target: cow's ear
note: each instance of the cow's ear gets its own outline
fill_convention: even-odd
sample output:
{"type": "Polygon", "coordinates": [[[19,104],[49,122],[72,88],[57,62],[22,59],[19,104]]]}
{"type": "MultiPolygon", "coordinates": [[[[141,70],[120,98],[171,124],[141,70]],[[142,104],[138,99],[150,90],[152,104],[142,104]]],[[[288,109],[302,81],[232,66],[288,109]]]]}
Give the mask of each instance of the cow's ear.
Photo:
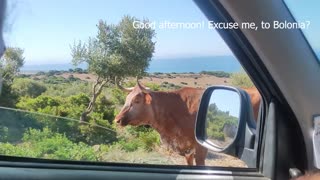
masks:
{"type": "Polygon", "coordinates": [[[145,103],[147,104],[151,104],[152,98],[150,94],[149,93],[145,93],[145,103]]]}

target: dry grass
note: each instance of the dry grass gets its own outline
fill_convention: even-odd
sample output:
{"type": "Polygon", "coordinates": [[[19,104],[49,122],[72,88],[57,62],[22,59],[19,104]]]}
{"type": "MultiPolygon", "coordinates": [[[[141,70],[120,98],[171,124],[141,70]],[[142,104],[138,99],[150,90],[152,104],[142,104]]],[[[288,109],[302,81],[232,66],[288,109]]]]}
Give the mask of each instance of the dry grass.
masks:
{"type": "MultiPolygon", "coordinates": [[[[221,153],[208,152],[208,154],[205,162],[206,164],[206,166],[212,166],[231,167],[247,167],[247,166],[244,162],[239,159],[235,157],[231,156],[221,153]]],[[[186,161],[184,157],[177,154],[163,147],[161,147],[156,151],[158,152],[165,157],[167,157],[172,163],[172,165],[187,165],[186,161]]]]}
{"type": "Polygon", "coordinates": [[[220,78],[215,76],[200,74],[161,74],[163,75],[158,75],[154,77],[146,77],[142,79],[142,83],[152,83],[159,84],[159,85],[165,82],[166,82],[181,86],[194,87],[199,87],[204,88],[213,85],[230,85],[230,78],[220,78]]]}
{"type": "MultiPolygon", "coordinates": [[[[138,149],[137,151],[131,152],[126,152],[118,146],[114,146],[109,149],[107,153],[103,154],[101,161],[112,162],[128,163],[149,164],[172,165],[187,165],[184,157],[170,151],[163,147],[158,147],[155,151],[149,152],[142,149],[138,149]]],[[[220,153],[215,153],[209,152],[206,161],[206,166],[210,166],[233,167],[247,167],[245,163],[237,158],[227,155],[220,153]]]]}
{"type": "MultiPolygon", "coordinates": [[[[231,78],[222,78],[210,75],[200,74],[176,74],[168,73],[166,74],[153,75],[146,77],[145,77],[140,81],[143,83],[152,83],[160,85],[165,82],[174,84],[179,86],[198,87],[204,88],[213,85],[230,85],[231,78]]],[[[91,82],[95,80],[96,78],[94,75],[90,74],[68,73],[64,73],[56,76],[67,78],[71,75],[82,80],[91,82]]],[[[134,78],[129,78],[129,80],[134,80],[134,78]]]]}
{"type": "Polygon", "coordinates": [[[109,151],[103,155],[102,156],[102,161],[111,162],[129,163],[148,164],[172,164],[172,163],[168,157],[164,156],[159,153],[155,151],[151,152],[148,152],[142,149],[139,149],[133,152],[127,152],[123,150],[119,147],[117,146],[113,146],[115,147],[111,147],[109,151]]]}

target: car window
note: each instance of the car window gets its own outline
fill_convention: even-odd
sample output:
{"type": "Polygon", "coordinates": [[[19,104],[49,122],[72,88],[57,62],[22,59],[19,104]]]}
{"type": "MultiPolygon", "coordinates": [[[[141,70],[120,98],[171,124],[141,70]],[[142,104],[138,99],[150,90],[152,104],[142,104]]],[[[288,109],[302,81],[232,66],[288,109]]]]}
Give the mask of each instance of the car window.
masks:
{"type": "MultiPolygon", "coordinates": [[[[8,2],[17,12],[10,31],[6,33],[6,43],[8,47],[0,62],[3,84],[0,99],[0,154],[3,155],[46,159],[132,163],[145,164],[180,165],[192,164],[199,165],[192,157],[204,156],[206,166],[239,167],[248,167],[245,163],[236,157],[222,153],[208,152],[199,146],[194,140],[194,123],[200,97],[206,87],[214,85],[227,85],[254,90],[254,85],[246,74],[237,60],[215,30],[210,28],[210,23],[192,1],[131,1],[127,0],[113,1],[27,1],[13,5],[8,2]]],[[[223,141],[226,137],[224,119],[228,118],[230,122],[234,119],[226,106],[223,110],[214,108],[219,115],[210,125],[210,136],[223,141]]],[[[255,120],[257,117],[259,104],[253,104],[255,120]]]]}
{"type": "Polygon", "coordinates": [[[300,25],[300,29],[302,30],[313,49],[319,61],[320,53],[320,39],[318,35],[319,30],[320,32],[320,27],[318,23],[318,13],[316,8],[319,3],[318,1],[314,0],[310,1],[307,2],[309,3],[304,3],[300,1],[285,1],[286,4],[296,20],[300,25]]]}

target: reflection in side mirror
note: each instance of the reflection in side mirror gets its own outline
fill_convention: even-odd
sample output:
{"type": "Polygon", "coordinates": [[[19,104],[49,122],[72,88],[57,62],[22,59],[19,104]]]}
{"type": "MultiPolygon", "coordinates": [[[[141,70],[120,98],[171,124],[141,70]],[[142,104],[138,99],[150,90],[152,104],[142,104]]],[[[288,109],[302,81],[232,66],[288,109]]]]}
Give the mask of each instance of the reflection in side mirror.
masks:
{"type": "Polygon", "coordinates": [[[235,140],[238,129],[239,123],[240,101],[239,95],[236,91],[232,91],[224,89],[216,89],[211,92],[210,99],[208,105],[205,121],[205,127],[206,141],[214,146],[219,149],[224,149],[231,145],[234,140],[235,140]]]}
{"type": "Polygon", "coordinates": [[[254,118],[249,94],[242,89],[228,86],[213,86],[206,89],[202,96],[197,116],[195,134],[197,142],[203,146],[215,152],[223,152],[237,157],[245,162],[250,167],[256,167],[256,164],[254,156],[255,130],[254,118]]]}
{"type": "Polygon", "coordinates": [[[224,152],[231,155],[242,156],[239,153],[243,152],[243,148],[252,148],[252,144],[254,140],[254,134],[251,127],[247,122],[253,120],[252,107],[250,101],[250,97],[244,90],[237,88],[226,86],[214,86],[207,88],[202,97],[201,100],[197,116],[195,133],[197,142],[203,146],[215,152],[224,152]]]}

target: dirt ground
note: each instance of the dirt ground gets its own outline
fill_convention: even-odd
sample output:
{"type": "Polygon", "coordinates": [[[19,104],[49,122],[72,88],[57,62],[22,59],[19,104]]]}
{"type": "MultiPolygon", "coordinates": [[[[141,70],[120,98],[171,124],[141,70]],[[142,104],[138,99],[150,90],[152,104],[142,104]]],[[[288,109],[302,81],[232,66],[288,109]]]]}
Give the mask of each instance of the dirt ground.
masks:
{"type": "MultiPolygon", "coordinates": [[[[139,149],[133,152],[125,152],[124,150],[117,148],[111,148],[107,153],[103,155],[101,161],[106,162],[131,163],[146,164],[169,165],[183,165],[183,166],[187,165],[185,158],[169,150],[165,146],[161,146],[152,151],[147,153],[145,150],[139,149]]],[[[245,163],[237,158],[221,153],[208,152],[207,157],[205,161],[205,166],[214,167],[240,167],[244,168],[247,167],[245,163]]],[[[195,162],[194,160],[194,165],[196,165],[195,162]]]]}
{"type": "MultiPolygon", "coordinates": [[[[161,74],[157,75],[151,74],[151,75],[140,80],[143,83],[153,83],[157,84],[170,83],[183,87],[185,86],[192,87],[200,87],[204,88],[213,85],[230,85],[230,78],[222,78],[211,75],[201,74],[182,74],[164,73],[166,74],[161,74]]],[[[85,81],[91,81],[91,82],[95,80],[95,76],[90,74],[68,73],[64,73],[58,76],[60,76],[66,78],[67,78],[71,75],[72,75],[76,78],[78,78],[85,81]]],[[[132,78],[128,80],[135,80],[132,78]]]]}
{"type": "Polygon", "coordinates": [[[151,82],[151,83],[160,84],[166,82],[181,86],[196,87],[206,87],[219,84],[220,85],[227,85],[231,82],[229,78],[220,78],[215,76],[202,74],[162,74],[164,75],[159,75],[151,77],[146,77],[141,80],[142,83],[151,82]]]}
{"type": "MultiPolygon", "coordinates": [[[[242,167],[244,168],[248,166],[241,160],[235,157],[221,153],[210,152],[209,150],[207,157],[205,161],[205,165],[207,166],[211,166],[230,167],[242,167]]],[[[164,157],[162,158],[167,158],[167,159],[166,163],[174,165],[187,165],[186,161],[184,157],[172,152],[170,152],[166,150],[163,147],[156,151],[164,157]]]]}

